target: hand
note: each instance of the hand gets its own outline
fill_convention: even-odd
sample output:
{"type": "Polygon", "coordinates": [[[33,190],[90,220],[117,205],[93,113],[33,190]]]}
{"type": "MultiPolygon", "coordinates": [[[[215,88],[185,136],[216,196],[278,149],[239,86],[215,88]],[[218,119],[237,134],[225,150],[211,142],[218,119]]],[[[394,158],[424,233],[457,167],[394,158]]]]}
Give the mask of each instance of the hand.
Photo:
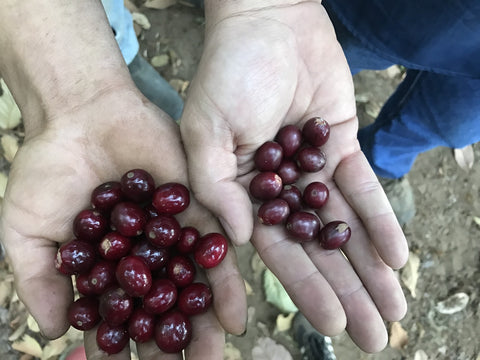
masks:
{"type": "MultiPolygon", "coordinates": [[[[134,90],[110,91],[87,103],[77,107],[53,121],[33,136],[27,136],[12,165],[1,221],[2,240],[14,271],[18,295],[38,322],[44,335],[51,338],[59,337],[68,329],[66,310],[73,298],[71,279],[59,273],[54,266],[54,260],[58,245],[73,238],[71,226],[74,217],[78,211],[89,206],[90,192],[102,182],[119,179],[122,174],[132,168],[144,168],[151,172],[158,184],[175,180],[187,185],[185,156],[179,138],[178,126],[164,114],[150,104],[134,90]]],[[[215,296],[214,305],[215,310],[192,319],[195,336],[187,351],[188,359],[223,359],[224,329],[235,334],[243,333],[246,319],[246,303],[243,280],[236,267],[234,251],[230,249],[226,259],[216,268],[209,270],[206,274],[215,296]]],[[[190,206],[178,219],[182,224],[196,226],[201,233],[220,230],[215,219],[193,199],[190,206]]],[[[86,350],[89,359],[102,358],[106,355],[97,348],[94,329],[86,333],[86,350]]],[[[138,346],[140,359],[159,358],[160,351],[153,342],[138,346]]],[[[130,352],[126,349],[115,358],[130,359],[130,352]]],[[[179,355],[164,355],[161,359],[174,359],[179,355]]]]}
{"type": "Polygon", "coordinates": [[[298,307],[318,330],[327,335],[336,335],[345,328],[359,347],[368,352],[380,351],[386,344],[387,336],[383,320],[393,321],[402,318],[406,311],[406,303],[400,286],[391,268],[404,266],[408,255],[406,240],[384,193],[362,152],[356,139],[357,124],[353,83],[344,55],[336,39],[332,25],[320,2],[305,1],[282,5],[242,7],[246,2],[227,2],[233,10],[229,12],[228,5],[207,8],[207,26],[204,52],[181,119],[181,130],[187,154],[190,180],[197,199],[217,215],[231,238],[239,245],[250,239],[266,264],[278,277],[298,307]],[[333,220],[346,220],[352,228],[352,237],[342,251],[325,251],[315,242],[301,245],[290,240],[281,226],[267,227],[253,221],[251,201],[246,190],[250,179],[254,176],[253,157],[255,150],[266,141],[273,139],[280,128],[289,123],[300,127],[312,116],[321,116],[331,124],[331,137],[323,149],[327,157],[327,166],[320,172],[304,178],[301,186],[315,179],[326,183],[330,191],[330,201],[318,213],[323,223],[333,220]]]}

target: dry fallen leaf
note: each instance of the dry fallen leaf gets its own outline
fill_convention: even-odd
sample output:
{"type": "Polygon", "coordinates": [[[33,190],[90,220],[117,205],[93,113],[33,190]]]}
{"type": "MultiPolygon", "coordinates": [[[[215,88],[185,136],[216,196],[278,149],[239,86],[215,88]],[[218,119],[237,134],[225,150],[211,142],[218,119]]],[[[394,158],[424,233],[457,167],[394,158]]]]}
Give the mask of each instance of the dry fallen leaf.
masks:
{"type": "Polygon", "coordinates": [[[0,197],[3,198],[4,198],[4,196],[8,180],[8,176],[5,174],[1,172],[0,173],[0,197]]]}
{"type": "Polygon", "coordinates": [[[246,293],[247,296],[255,294],[254,293],[253,289],[252,287],[248,281],[244,279],[244,281],[246,293]]]}
{"type": "Polygon", "coordinates": [[[256,360],[292,360],[292,356],[283,345],[278,344],[272,339],[267,337],[263,337],[258,339],[257,343],[252,350],[252,358],[256,360]]]}
{"type": "Polygon", "coordinates": [[[414,360],[428,360],[428,355],[424,352],[426,351],[420,350],[415,351],[414,360]]]}
{"type": "Polygon", "coordinates": [[[143,14],[138,12],[136,12],[132,13],[133,22],[135,23],[142,27],[142,29],[143,29],[147,30],[151,28],[151,25],[147,17],[143,14]]]}
{"type": "Polygon", "coordinates": [[[40,330],[38,324],[34,318],[32,317],[34,316],[29,315],[27,319],[27,323],[28,327],[31,331],[36,333],[40,332],[40,330]]]}
{"type": "Polygon", "coordinates": [[[224,351],[224,360],[242,360],[242,356],[240,350],[235,347],[232,343],[228,342],[225,344],[224,351]]]}
{"type": "Polygon", "coordinates": [[[479,226],[480,226],[480,217],[474,216],[473,215],[473,219],[475,223],[479,226]]]}
{"type": "Polygon", "coordinates": [[[8,134],[6,134],[1,137],[1,144],[3,151],[4,157],[7,161],[11,163],[17,151],[19,146],[18,143],[18,138],[15,136],[8,134]]]}
{"type": "Polygon", "coordinates": [[[6,85],[2,78],[0,80],[0,86],[3,90],[3,94],[0,98],[0,128],[5,130],[12,129],[16,127],[20,124],[21,118],[21,114],[19,109],[12,95],[6,85]]]}
{"type": "Polygon", "coordinates": [[[20,352],[28,354],[33,356],[39,358],[42,356],[42,349],[40,343],[32,337],[26,334],[21,339],[16,341],[12,343],[12,348],[20,352]]]}
{"type": "Polygon", "coordinates": [[[410,292],[413,298],[417,297],[416,296],[416,286],[419,276],[418,271],[420,263],[420,258],[414,253],[410,252],[408,262],[402,270],[401,275],[401,279],[404,284],[410,292]]]}
{"type": "Polygon", "coordinates": [[[404,330],[399,322],[394,322],[391,324],[389,341],[390,347],[391,347],[395,349],[400,349],[399,350],[405,347],[408,342],[408,333],[404,330]]]}
{"type": "Polygon", "coordinates": [[[11,282],[7,282],[2,280],[1,282],[0,280],[0,307],[4,307],[8,304],[9,300],[12,295],[13,288],[13,284],[11,282]]]}
{"type": "Polygon", "coordinates": [[[281,314],[277,316],[276,321],[276,327],[275,329],[280,332],[288,331],[291,328],[293,319],[296,313],[291,313],[287,315],[285,315],[281,314]]]}
{"type": "Polygon", "coordinates": [[[153,56],[150,62],[152,66],[157,67],[162,67],[168,65],[169,61],[169,56],[167,54],[163,54],[159,55],[153,56]]]}
{"type": "Polygon", "coordinates": [[[67,340],[67,338],[63,336],[59,338],[54,340],[49,341],[43,349],[41,360],[48,360],[61,354],[66,349],[68,345],[67,340]]]}
{"type": "Polygon", "coordinates": [[[462,310],[466,307],[469,301],[469,296],[463,292],[459,292],[440,302],[434,307],[438,312],[442,314],[449,315],[453,314],[462,310]]]}
{"type": "Polygon", "coordinates": [[[458,148],[454,149],[454,156],[455,160],[461,169],[467,172],[473,167],[474,161],[474,155],[473,146],[469,145],[463,148],[458,148]]]}
{"type": "Polygon", "coordinates": [[[155,9],[162,10],[160,9],[165,9],[171,6],[176,4],[177,1],[175,0],[147,0],[144,4],[145,7],[155,9]]]}

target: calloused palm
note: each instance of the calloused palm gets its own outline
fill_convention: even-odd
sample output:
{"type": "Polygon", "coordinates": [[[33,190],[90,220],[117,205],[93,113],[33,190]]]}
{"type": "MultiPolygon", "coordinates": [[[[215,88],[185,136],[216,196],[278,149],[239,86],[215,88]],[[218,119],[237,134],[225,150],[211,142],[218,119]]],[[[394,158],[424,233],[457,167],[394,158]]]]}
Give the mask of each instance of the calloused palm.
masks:
{"type": "Polygon", "coordinates": [[[387,338],[383,320],[397,320],[405,315],[406,305],[403,293],[392,269],[403,266],[408,256],[406,240],[383,191],[360,149],[356,136],[357,124],[353,83],[347,64],[331,23],[319,1],[305,1],[291,5],[265,7],[208,17],[208,11],[205,47],[198,71],[192,85],[181,122],[181,130],[187,154],[190,180],[197,199],[217,215],[232,239],[238,244],[246,243],[250,238],[265,263],[277,276],[300,309],[318,330],[326,334],[337,334],[345,328],[359,347],[368,352],[378,351],[385,346],[387,338]],[[336,219],[346,220],[352,228],[352,238],[342,251],[327,251],[312,242],[302,245],[291,241],[281,226],[266,227],[254,221],[255,212],[247,191],[249,180],[254,176],[253,157],[255,150],[267,140],[272,140],[280,128],[287,124],[301,125],[312,116],[321,116],[331,124],[331,137],[323,149],[327,157],[327,165],[322,171],[304,178],[302,186],[315,179],[326,183],[330,191],[329,203],[318,213],[323,223],[336,219]]]}
{"type": "MultiPolygon", "coordinates": [[[[44,335],[54,338],[64,333],[68,326],[66,310],[73,297],[71,281],[54,269],[54,260],[58,245],[72,238],[71,224],[74,216],[80,210],[89,206],[89,194],[94,187],[103,182],[118,179],[126,171],[133,168],[143,168],[150,171],[158,184],[171,181],[187,184],[185,155],[179,138],[179,127],[170,119],[149,103],[134,90],[121,90],[105,94],[47,124],[45,128],[34,135],[28,136],[15,158],[11,171],[1,219],[2,240],[14,271],[16,285],[19,296],[37,320],[44,335]]],[[[194,319],[193,326],[198,329],[208,328],[208,331],[198,330],[189,348],[189,358],[223,359],[224,329],[234,333],[242,333],[245,325],[246,303],[243,281],[236,267],[233,250],[219,267],[207,272],[215,297],[215,310],[194,319]]],[[[189,224],[198,228],[201,233],[220,230],[218,222],[193,199],[191,205],[179,219],[184,225],[189,224]]],[[[86,348],[89,358],[100,358],[106,355],[96,347],[94,331],[86,335],[86,348]]],[[[158,358],[160,352],[153,343],[138,346],[139,353],[142,359],[158,358]]],[[[126,350],[113,358],[130,359],[130,352],[126,350]]],[[[164,355],[160,358],[173,359],[179,355],[164,355]]]]}

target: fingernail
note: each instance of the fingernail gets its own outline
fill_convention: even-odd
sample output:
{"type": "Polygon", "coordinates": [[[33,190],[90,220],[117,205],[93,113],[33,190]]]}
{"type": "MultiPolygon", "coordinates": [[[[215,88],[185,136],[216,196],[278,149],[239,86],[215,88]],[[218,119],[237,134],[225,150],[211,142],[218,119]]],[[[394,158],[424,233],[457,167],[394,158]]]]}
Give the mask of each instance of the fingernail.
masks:
{"type": "Polygon", "coordinates": [[[247,328],[245,328],[244,332],[238,335],[235,336],[239,337],[245,337],[247,333],[247,328]]]}

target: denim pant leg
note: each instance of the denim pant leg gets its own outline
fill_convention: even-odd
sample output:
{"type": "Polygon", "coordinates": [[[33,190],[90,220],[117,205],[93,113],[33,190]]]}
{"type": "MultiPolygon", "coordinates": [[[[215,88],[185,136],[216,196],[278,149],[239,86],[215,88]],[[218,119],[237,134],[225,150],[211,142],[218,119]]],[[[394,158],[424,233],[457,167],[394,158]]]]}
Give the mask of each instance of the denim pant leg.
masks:
{"type": "Polygon", "coordinates": [[[476,79],[447,76],[423,71],[409,70],[405,79],[384,106],[375,122],[359,131],[358,138],[364,152],[377,175],[390,178],[399,178],[408,173],[418,154],[439,146],[455,148],[460,148],[476,142],[480,140],[480,79],[476,79]]]}
{"type": "Polygon", "coordinates": [[[102,4],[104,8],[111,27],[115,33],[115,37],[125,61],[127,65],[131,63],[139,51],[139,44],[134,30],[132,17],[129,11],[125,8],[123,0],[102,0],[102,4]]]}
{"type": "MultiPolygon", "coordinates": [[[[377,175],[389,178],[399,178],[408,173],[418,154],[438,146],[457,148],[471,144],[480,140],[480,79],[449,76],[417,70],[408,70],[406,77],[386,103],[374,123],[359,131],[358,138],[362,149],[377,175]]],[[[323,2],[334,25],[338,40],[342,46],[353,75],[363,69],[382,70],[396,63],[383,58],[352,35],[328,7],[328,1],[323,2]]]]}

